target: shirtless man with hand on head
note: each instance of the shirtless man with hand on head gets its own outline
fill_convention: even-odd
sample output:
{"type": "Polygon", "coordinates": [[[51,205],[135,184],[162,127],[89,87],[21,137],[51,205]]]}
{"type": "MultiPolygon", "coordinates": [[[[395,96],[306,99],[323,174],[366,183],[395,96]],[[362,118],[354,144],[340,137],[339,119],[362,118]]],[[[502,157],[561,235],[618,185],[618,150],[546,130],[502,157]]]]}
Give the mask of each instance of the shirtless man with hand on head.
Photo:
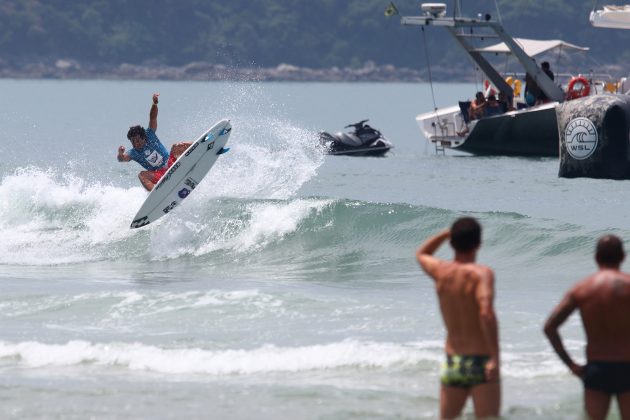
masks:
{"type": "Polygon", "coordinates": [[[561,360],[568,366],[572,373],[581,378],[584,384],[584,405],[589,418],[596,420],[606,418],[609,408],[612,395],[616,395],[622,419],[630,419],[630,275],[620,271],[621,264],[625,257],[622,241],[614,235],[605,235],[598,241],[595,257],[599,270],[574,286],[553,311],[544,326],[544,331],[561,360]],[[587,365],[583,366],[575,363],[564,348],[558,329],[576,309],[579,309],[587,339],[586,352],[587,365]]]}
{"type": "Polygon", "coordinates": [[[500,387],[498,329],[498,324],[493,307],[494,293],[494,274],[491,268],[475,263],[476,255],[481,243],[481,227],[475,219],[466,217],[456,220],[450,230],[446,230],[430,238],[421,245],[416,254],[417,259],[422,268],[434,281],[447,334],[445,346],[446,360],[441,372],[440,419],[451,419],[459,416],[468,397],[472,396],[476,417],[498,417],[500,411],[501,391],[500,387]],[[432,255],[445,240],[449,240],[455,252],[453,261],[440,260],[432,255]]]}

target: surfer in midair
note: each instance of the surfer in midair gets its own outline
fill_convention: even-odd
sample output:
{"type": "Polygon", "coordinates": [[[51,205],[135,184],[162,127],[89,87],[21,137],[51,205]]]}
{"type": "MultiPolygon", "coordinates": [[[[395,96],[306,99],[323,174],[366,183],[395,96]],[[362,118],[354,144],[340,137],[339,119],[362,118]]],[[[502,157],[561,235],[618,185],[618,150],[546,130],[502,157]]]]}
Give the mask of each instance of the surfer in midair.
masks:
{"type": "Polygon", "coordinates": [[[149,192],[177,159],[192,143],[190,142],[181,142],[173,145],[169,153],[165,147],[158,138],[156,134],[157,128],[159,93],[154,93],[152,99],[152,105],[150,111],[149,125],[146,129],[139,125],[130,127],[127,136],[133,147],[128,152],[122,144],[118,149],[117,158],[119,162],[128,162],[132,160],[137,162],[146,169],[140,172],[138,176],[141,183],[149,192]]]}

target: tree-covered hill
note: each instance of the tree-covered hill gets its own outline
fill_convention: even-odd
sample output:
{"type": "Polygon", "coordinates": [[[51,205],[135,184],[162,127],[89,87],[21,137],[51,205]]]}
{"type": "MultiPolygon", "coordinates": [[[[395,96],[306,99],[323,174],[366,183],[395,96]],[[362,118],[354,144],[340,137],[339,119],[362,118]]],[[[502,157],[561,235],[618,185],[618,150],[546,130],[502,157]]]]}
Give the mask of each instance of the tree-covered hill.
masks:
{"type": "MultiPolygon", "coordinates": [[[[420,28],[402,27],[398,17],[386,18],[383,12],[390,0],[31,0],[1,0],[0,5],[0,61],[6,63],[21,63],[65,58],[90,63],[115,64],[126,63],[144,65],[159,64],[177,66],[196,61],[233,65],[269,67],[284,63],[313,68],[337,66],[360,66],[367,61],[421,69],[426,63],[420,28]]],[[[494,0],[463,1],[464,13],[473,16],[480,12],[489,12],[496,18],[499,14],[511,35],[532,38],[561,38],[570,42],[591,47],[590,56],[603,63],[626,63],[630,57],[630,31],[591,28],[587,17],[593,5],[593,0],[498,0],[499,10],[497,14],[494,0]]],[[[429,55],[434,64],[456,65],[464,57],[442,28],[427,28],[429,55]]],[[[397,0],[396,4],[401,13],[407,15],[420,14],[419,1],[397,0]]],[[[447,1],[448,7],[452,12],[452,1],[447,1]]]]}

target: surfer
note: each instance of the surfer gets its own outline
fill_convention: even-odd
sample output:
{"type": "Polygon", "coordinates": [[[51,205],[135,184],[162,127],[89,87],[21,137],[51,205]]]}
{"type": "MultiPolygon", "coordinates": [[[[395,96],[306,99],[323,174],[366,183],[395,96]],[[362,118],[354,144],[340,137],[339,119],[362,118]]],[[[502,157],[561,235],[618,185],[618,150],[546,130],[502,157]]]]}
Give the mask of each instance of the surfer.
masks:
{"type": "Polygon", "coordinates": [[[549,317],[544,327],[544,331],[560,359],[564,362],[574,375],[582,379],[584,387],[584,406],[590,419],[606,419],[612,396],[616,396],[622,419],[630,418],[630,329],[630,275],[620,271],[621,264],[625,257],[622,241],[614,235],[605,235],[598,241],[595,255],[598,271],[581,281],[571,288],[549,317]],[[575,310],[579,310],[586,335],[586,365],[577,365],[567,352],[559,334],[558,329],[575,310]]]}
{"type": "Polygon", "coordinates": [[[450,230],[446,230],[426,240],[419,248],[416,253],[417,260],[423,269],[434,281],[447,334],[445,346],[446,360],[441,370],[440,419],[451,419],[459,416],[469,396],[472,396],[476,417],[499,417],[501,395],[499,365],[498,325],[493,307],[494,293],[494,274],[491,268],[475,263],[476,255],[481,243],[481,227],[475,219],[466,216],[455,221],[450,230]],[[440,260],[432,255],[445,240],[449,240],[455,252],[453,261],[440,260]]]}
{"type": "Polygon", "coordinates": [[[130,127],[127,136],[134,148],[126,152],[125,147],[121,145],[118,149],[118,153],[117,158],[119,162],[127,162],[134,160],[147,170],[141,171],[138,176],[141,183],[149,192],[177,159],[193,143],[189,142],[182,142],[174,144],[171,148],[170,154],[160,141],[156,135],[158,110],[159,93],[154,93],[152,99],[152,105],[150,111],[150,116],[149,125],[146,129],[139,125],[130,127]]]}

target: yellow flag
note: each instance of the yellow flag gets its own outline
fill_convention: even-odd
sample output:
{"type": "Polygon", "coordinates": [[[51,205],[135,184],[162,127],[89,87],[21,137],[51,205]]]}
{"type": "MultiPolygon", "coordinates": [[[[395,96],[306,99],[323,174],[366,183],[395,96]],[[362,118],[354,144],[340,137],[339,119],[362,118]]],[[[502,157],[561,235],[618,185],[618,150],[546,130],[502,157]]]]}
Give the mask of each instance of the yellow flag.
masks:
{"type": "Polygon", "coordinates": [[[399,14],[399,12],[397,8],[393,2],[390,2],[384,13],[387,17],[399,14]]]}

